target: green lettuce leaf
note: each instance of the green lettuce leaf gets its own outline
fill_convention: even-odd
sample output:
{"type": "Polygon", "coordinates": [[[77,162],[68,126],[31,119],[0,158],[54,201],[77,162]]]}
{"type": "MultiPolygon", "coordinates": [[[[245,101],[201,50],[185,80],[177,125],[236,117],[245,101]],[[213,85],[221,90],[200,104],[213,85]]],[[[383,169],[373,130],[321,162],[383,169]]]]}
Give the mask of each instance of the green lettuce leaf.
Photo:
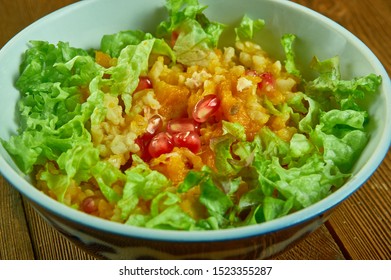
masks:
{"type": "Polygon", "coordinates": [[[264,198],[263,203],[263,212],[265,220],[266,221],[270,221],[280,217],[287,216],[293,208],[294,199],[292,197],[286,200],[276,198],[269,196],[268,196],[264,198]]]}
{"type": "Polygon", "coordinates": [[[173,52],[171,48],[164,40],[155,38],[152,34],[148,33],[138,30],[129,30],[125,31],[121,31],[117,33],[108,35],[104,35],[101,40],[100,50],[108,54],[112,57],[118,58],[120,55],[122,50],[128,46],[131,45],[135,46],[146,40],[155,39],[153,48],[151,52],[155,54],[165,55],[175,61],[175,57],[173,52]]]}
{"type": "Polygon", "coordinates": [[[157,38],[165,38],[168,42],[173,40],[173,49],[176,55],[177,61],[186,65],[207,65],[207,60],[210,54],[217,45],[224,26],[219,23],[209,21],[207,17],[203,14],[203,10],[207,7],[201,5],[196,1],[168,0],[166,6],[169,14],[169,18],[167,21],[163,21],[158,27],[156,32],[157,38]]]}
{"type": "Polygon", "coordinates": [[[79,183],[83,181],[87,181],[91,176],[91,168],[96,165],[99,160],[99,151],[93,146],[92,142],[80,142],[79,145],[74,145],[72,148],[61,154],[57,160],[58,165],[60,170],[63,170],[66,175],[71,179],[75,179],[75,181],[79,183]]]}
{"type": "Polygon", "coordinates": [[[114,202],[118,202],[122,197],[114,190],[114,185],[118,183],[123,184],[126,182],[126,177],[123,173],[108,162],[103,161],[99,161],[92,167],[91,171],[92,175],[95,179],[101,191],[104,196],[110,203],[114,202]]]}
{"type": "Polygon", "coordinates": [[[97,69],[93,63],[91,64],[93,60],[86,51],[81,49],[70,47],[68,43],[60,42],[56,45],[43,41],[30,41],[31,46],[23,55],[22,62],[20,68],[20,75],[16,83],[17,88],[21,91],[22,94],[29,93],[39,92],[54,83],[59,83],[65,87],[84,85],[88,83],[90,77],[94,75],[97,69]],[[84,57],[77,61],[71,62],[72,66],[67,68],[58,66],[69,61],[77,57],[84,57]],[[73,68],[73,72],[68,70],[73,68]],[[74,76],[78,76],[77,80],[74,76]]]}
{"type": "Polygon", "coordinates": [[[222,136],[211,140],[210,145],[212,150],[215,154],[215,164],[217,169],[220,174],[231,175],[237,172],[236,168],[232,163],[233,157],[231,151],[231,147],[233,143],[237,140],[235,137],[230,134],[226,134],[222,136]]]}
{"type": "Polygon", "coordinates": [[[330,160],[344,172],[349,172],[364,148],[368,140],[367,134],[364,130],[364,125],[367,120],[367,113],[365,112],[350,110],[345,110],[343,111],[335,109],[322,114],[319,125],[317,125],[315,130],[310,136],[315,140],[312,140],[324,149],[324,156],[325,160],[330,160]]]}
{"type": "Polygon", "coordinates": [[[275,157],[281,158],[284,163],[290,160],[288,159],[290,149],[289,148],[289,143],[286,142],[280,138],[272,131],[266,126],[260,130],[259,135],[261,143],[261,151],[264,156],[268,159],[275,157]]]}
{"type": "Polygon", "coordinates": [[[127,220],[126,224],[146,227],[149,228],[170,229],[181,230],[190,230],[195,227],[196,221],[183,211],[179,204],[180,200],[179,196],[171,192],[165,191],[157,195],[151,202],[151,210],[150,214],[145,215],[141,214],[131,214],[127,220]]]}
{"type": "Polygon", "coordinates": [[[108,69],[106,73],[111,75],[109,81],[111,88],[111,94],[120,95],[125,105],[125,112],[129,113],[132,103],[132,94],[137,87],[140,75],[146,75],[148,70],[148,61],[156,39],[149,39],[141,42],[137,45],[129,45],[124,48],[119,55],[117,65],[108,69]]]}
{"type": "Polygon", "coordinates": [[[206,220],[200,221],[197,226],[206,229],[216,229],[225,227],[230,223],[229,218],[230,210],[234,205],[230,195],[233,195],[237,190],[241,182],[241,178],[224,178],[218,174],[215,174],[209,167],[205,167],[200,171],[190,171],[183,182],[179,185],[178,190],[181,193],[185,192],[196,186],[200,186],[201,194],[199,200],[201,204],[205,206],[210,216],[206,220]]]}
{"type": "Polygon", "coordinates": [[[131,168],[126,171],[126,182],[123,190],[123,194],[122,198],[118,202],[118,206],[121,211],[121,218],[126,221],[133,210],[134,210],[138,203],[140,198],[146,201],[149,201],[156,197],[156,196],[171,185],[170,181],[162,174],[156,171],[150,169],[148,165],[139,158],[133,154],[133,160],[138,163],[137,166],[131,168]]]}
{"type": "Polygon", "coordinates": [[[202,171],[198,171],[190,170],[186,176],[183,182],[181,182],[178,186],[178,192],[180,193],[184,193],[188,191],[194,187],[200,185],[203,180],[210,174],[211,170],[205,170],[208,168],[205,166],[202,171]]]}
{"type": "MultiPolygon", "coordinates": [[[[112,94],[120,96],[125,104],[125,113],[129,113],[132,103],[132,94],[138,85],[140,76],[146,76],[148,72],[148,66],[149,58],[152,53],[166,55],[173,59],[175,59],[171,49],[163,40],[154,38],[149,34],[145,34],[143,38],[139,40],[125,40],[125,42],[118,42],[115,44],[109,40],[114,36],[113,40],[124,37],[128,39],[127,36],[114,34],[106,38],[102,42],[110,41],[111,45],[107,46],[120,50],[118,57],[117,64],[104,72],[109,75],[111,79],[107,79],[99,81],[99,85],[109,87],[112,94]],[[136,44],[129,44],[131,43],[138,43],[136,44]]],[[[114,50],[106,50],[113,54],[114,50]]]]}
{"type": "Polygon", "coordinates": [[[329,195],[333,186],[337,187],[341,186],[348,175],[342,174],[336,166],[330,161],[323,161],[322,157],[316,154],[314,154],[306,159],[305,163],[301,166],[293,167],[287,169],[281,166],[277,158],[273,158],[271,167],[272,171],[278,175],[278,179],[274,181],[275,187],[285,199],[293,199],[295,209],[301,209],[309,206],[329,195]]]}
{"type": "Polygon", "coordinates": [[[145,223],[145,226],[149,228],[171,229],[182,230],[190,230],[194,227],[196,223],[194,219],[184,212],[178,204],[175,204],[165,209],[158,215],[152,218],[145,223]]]}
{"type": "Polygon", "coordinates": [[[100,50],[108,54],[112,57],[118,57],[123,49],[129,45],[136,45],[140,44],[143,40],[152,38],[144,32],[139,30],[129,30],[127,31],[121,31],[117,33],[108,35],[104,35],[101,40],[100,50]]]}
{"type": "Polygon", "coordinates": [[[249,17],[248,15],[244,15],[238,27],[235,28],[236,39],[237,41],[242,40],[244,41],[253,39],[254,35],[255,30],[260,30],[264,27],[265,23],[265,21],[261,19],[254,20],[249,17]]]}
{"type": "Polygon", "coordinates": [[[320,104],[311,98],[307,97],[303,97],[308,103],[308,111],[306,115],[299,121],[298,127],[301,132],[309,134],[314,130],[317,124],[319,124],[319,120],[321,112],[321,108],[320,104]]]}
{"type": "Polygon", "coordinates": [[[315,56],[310,66],[320,74],[316,79],[307,83],[305,87],[305,92],[312,98],[321,103],[324,110],[328,110],[334,108],[345,110],[351,109],[354,110],[361,110],[361,107],[358,101],[364,98],[368,94],[372,94],[376,92],[383,79],[380,76],[373,74],[348,80],[342,80],[341,78],[339,58],[337,56],[320,62],[315,56]]]}
{"type": "Polygon", "coordinates": [[[302,76],[300,72],[297,68],[295,60],[295,53],[293,49],[293,45],[296,38],[297,37],[293,34],[286,34],[282,36],[281,41],[285,54],[286,58],[285,63],[285,67],[288,73],[289,73],[298,77],[302,76]]]}
{"type": "Polygon", "coordinates": [[[56,199],[60,202],[64,202],[64,197],[67,190],[71,181],[70,180],[69,176],[60,172],[54,172],[52,171],[56,169],[55,168],[52,162],[46,162],[48,163],[44,164],[44,168],[40,174],[38,179],[45,181],[47,185],[48,188],[56,195],[56,199]]]}
{"type": "Polygon", "coordinates": [[[8,142],[2,141],[3,145],[14,158],[16,163],[23,172],[30,173],[35,164],[43,164],[48,160],[57,160],[61,154],[74,147],[90,140],[89,132],[84,127],[92,111],[87,109],[81,104],[84,97],[82,88],[87,87],[90,81],[96,76],[102,73],[101,67],[95,63],[93,59],[86,51],[71,47],[66,43],[59,42],[57,46],[41,41],[33,41],[30,48],[25,52],[20,69],[21,73],[15,84],[22,93],[18,106],[20,114],[20,122],[19,135],[12,136],[8,142]]]}
{"type": "Polygon", "coordinates": [[[302,134],[297,133],[292,136],[292,138],[290,142],[290,149],[292,158],[301,158],[310,154],[314,151],[315,148],[313,144],[304,134],[302,134]]]}
{"type": "Polygon", "coordinates": [[[213,217],[215,217],[219,224],[220,225],[224,224],[225,220],[225,215],[229,209],[233,206],[233,203],[229,196],[226,195],[221,189],[216,186],[210,177],[202,182],[201,186],[201,190],[200,201],[207,209],[209,214],[213,217]]]}
{"type": "Polygon", "coordinates": [[[222,123],[223,133],[226,134],[230,134],[235,137],[239,140],[242,141],[246,141],[246,136],[245,129],[242,125],[238,123],[234,123],[226,121],[223,120],[222,123]]]}

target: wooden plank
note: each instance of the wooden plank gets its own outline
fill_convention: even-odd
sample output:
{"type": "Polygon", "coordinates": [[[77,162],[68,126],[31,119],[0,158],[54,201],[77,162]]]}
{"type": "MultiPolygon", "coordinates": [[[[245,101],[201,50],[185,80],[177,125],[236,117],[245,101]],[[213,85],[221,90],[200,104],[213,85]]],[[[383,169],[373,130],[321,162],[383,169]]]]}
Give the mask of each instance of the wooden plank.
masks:
{"type": "Polygon", "coordinates": [[[41,260],[93,260],[94,258],[79,248],[67,239],[45,221],[25,199],[24,203],[26,211],[26,215],[30,229],[30,234],[35,253],[35,258],[41,260]]]}
{"type": "Polygon", "coordinates": [[[0,259],[6,260],[25,259],[23,260],[34,259],[34,255],[29,234],[29,230],[26,223],[24,211],[21,201],[21,195],[13,188],[12,188],[4,178],[0,175],[0,196],[1,200],[0,207],[0,259]]]}
{"type": "Polygon", "coordinates": [[[18,32],[20,31],[31,23],[53,11],[54,11],[64,6],[78,1],[74,0],[64,0],[60,1],[44,0],[37,1],[33,0],[15,0],[11,1],[7,0],[0,0],[0,34],[1,32],[0,41],[0,47],[2,46],[18,32]]]}
{"type": "Polygon", "coordinates": [[[345,259],[345,257],[325,225],[322,225],[321,227],[296,244],[295,246],[280,254],[272,259],[279,260],[338,260],[345,259]]]}
{"type": "Polygon", "coordinates": [[[333,230],[333,235],[352,259],[391,259],[391,189],[390,184],[384,183],[389,181],[391,170],[391,152],[388,152],[387,159],[384,163],[364,186],[343,203],[330,219],[330,224],[333,230]]]}

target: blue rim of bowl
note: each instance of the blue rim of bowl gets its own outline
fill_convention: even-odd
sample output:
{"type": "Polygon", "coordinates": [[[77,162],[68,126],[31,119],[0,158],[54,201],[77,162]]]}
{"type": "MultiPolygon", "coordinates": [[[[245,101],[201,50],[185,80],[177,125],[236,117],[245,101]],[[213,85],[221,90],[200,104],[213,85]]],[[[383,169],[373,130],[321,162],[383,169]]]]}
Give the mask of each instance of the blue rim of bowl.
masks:
{"type": "MultiPolygon", "coordinates": [[[[69,207],[58,202],[39,191],[16,171],[10,167],[3,157],[0,157],[0,170],[3,176],[23,195],[46,210],[64,219],[69,220],[82,226],[107,233],[126,237],[159,241],[174,242],[216,242],[248,238],[266,234],[289,228],[317,217],[341,203],[363,185],[373,174],[386,156],[391,144],[391,122],[388,122],[388,127],[383,134],[374,154],[378,155],[365,163],[358,174],[353,177],[343,186],[322,200],[304,209],[280,218],[265,223],[236,228],[207,231],[184,231],[151,229],[131,226],[110,221],[95,217],[69,207]]],[[[293,2],[281,0],[272,1],[303,12],[311,17],[315,17],[331,28],[342,34],[350,41],[357,46],[370,61],[374,67],[383,78],[382,88],[387,92],[391,92],[391,84],[388,74],[378,59],[368,47],[359,39],[349,31],[337,23],[317,12],[293,2]]],[[[60,16],[84,5],[90,5],[94,2],[98,2],[103,0],[92,0],[74,3],[58,10],[36,21],[12,38],[0,51],[0,57],[3,50],[9,48],[20,34],[27,31],[31,27],[44,21],[49,17],[60,16]]],[[[387,120],[391,119],[391,109],[384,118],[387,120]]],[[[388,98],[388,103],[391,108],[391,98],[388,98]]]]}

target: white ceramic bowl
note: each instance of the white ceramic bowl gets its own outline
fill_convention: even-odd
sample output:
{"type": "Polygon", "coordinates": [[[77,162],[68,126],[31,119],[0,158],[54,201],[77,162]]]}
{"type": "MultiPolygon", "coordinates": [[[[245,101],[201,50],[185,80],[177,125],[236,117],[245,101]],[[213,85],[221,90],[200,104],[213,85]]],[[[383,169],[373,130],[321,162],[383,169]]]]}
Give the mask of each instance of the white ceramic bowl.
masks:
{"type": "MultiPolygon", "coordinates": [[[[181,258],[266,258],[281,251],[293,242],[301,238],[321,225],[328,217],[332,209],[359,188],[372,174],[381,163],[390,146],[391,138],[391,122],[385,120],[391,120],[391,86],[387,73],[375,55],[357,38],[338,24],[311,10],[289,1],[267,0],[201,0],[200,2],[209,6],[206,12],[210,19],[228,24],[237,23],[245,13],[254,18],[263,18],[266,22],[266,26],[257,37],[264,49],[278,59],[283,59],[279,41],[281,36],[286,33],[295,33],[298,37],[296,48],[300,68],[305,69],[314,55],[324,59],[337,55],[341,56],[341,70],[345,79],[373,73],[383,76],[383,82],[378,94],[370,101],[369,110],[371,118],[371,139],[354,168],[353,175],[345,185],[323,200],[301,211],[263,224],[233,229],[201,232],[160,231],[123,225],[93,217],[60,204],[37,190],[30,183],[28,177],[21,173],[4,149],[0,146],[0,172],[20,193],[26,197],[40,214],[52,225],[74,242],[98,257],[119,259],[130,258],[166,258],[170,259],[181,258]]],[[[122,0],[92,0],[79,2],[64,8],[41,19],[19,33],[0,50],[0,138],[7,139],[16,132],[15,107],[19,94],[14,85],[21,59],[21,54],[27,49],[28,40],[46,40],[52,43],[65,41],[76,47],[98,47],[102,35],[129,29],[141,29],[153,32],[157,23],[166,17],[163,0],[138,0],[134,1],[122,0]]]]}

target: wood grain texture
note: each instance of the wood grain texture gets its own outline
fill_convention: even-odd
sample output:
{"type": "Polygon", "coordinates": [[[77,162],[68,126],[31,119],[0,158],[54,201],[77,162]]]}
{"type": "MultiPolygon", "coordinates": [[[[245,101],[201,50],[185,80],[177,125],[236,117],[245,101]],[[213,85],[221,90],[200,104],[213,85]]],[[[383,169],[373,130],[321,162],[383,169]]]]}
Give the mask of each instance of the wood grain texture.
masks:
{"type": "Polygon", "coordinates": [[[77,2],[76,0],[63,0],[59,1],[47,0],[11,0],[13,1],[5,0],[0,0],[0,48],[16,34],[31,23],[48,14],[64,6],[77,2]]]}
{"type": "Polygon", "coordinates": [[[35,258],[32,247],[23,207],[21,200],[20,194],[8,184],[4,178],[0,176],[0,196],[1,200],[0,205],[0,259],[33,259],[35,258]]]}
{"type": "Polygon", "coordinates": [[[30,205],[25,199],[24,204],[26,211],[26,217],[28,221],[32,243],[35,253],[35,258],[42,260],[93,260],[94,258],[76,246],[48,224],[30,205]]]}
{"type": "Polygon", "coordinates": [[[278,260],[341,260],[345,259],[344,255],[337,244],[325,225],[322,225],[321,227],[312,233],[304,239],[300,241],[291,248],[274,257],[273,259],[278,260]]]}
{"type": "Polygon", "coordinates": [[[333,235],[344,248],[342,250],[348,254],[351,259],[391,259],[391,190],[389,182],[391,171],[391,153],[388,153],[386,160],[381,167],[362,188],[351,196],[348,200],[341,204],[338,210],[330,219],[330,224],[333,231],[333,235]]]}
{"type": "MultiPolygon", "coordinates": [[[[275,259],[382,259],[391,259],[391,186],[390,182],[391,162],[391,152],[389,152],[385,160],[378,170],[363,187],[339,206],[326,224],[288,250],[275,257],[275,259]]],[[[0,259],[85,259],[89,260],[93,258],[81,250],[52,228],[36,213],[0,175],[0,259]]],[[[391,73],[391,0],[351,0],[347,1],[335,0],[293,0],[317,11],[334,20],[349,30],[364,42],[382,62],[388,72],[391,73]]],[[[43,16],[63,6],[76,2],[76,0],[12,0],[0,0],[0,48],[4,45],[10,38],[29,24],[43,16]]]]}

